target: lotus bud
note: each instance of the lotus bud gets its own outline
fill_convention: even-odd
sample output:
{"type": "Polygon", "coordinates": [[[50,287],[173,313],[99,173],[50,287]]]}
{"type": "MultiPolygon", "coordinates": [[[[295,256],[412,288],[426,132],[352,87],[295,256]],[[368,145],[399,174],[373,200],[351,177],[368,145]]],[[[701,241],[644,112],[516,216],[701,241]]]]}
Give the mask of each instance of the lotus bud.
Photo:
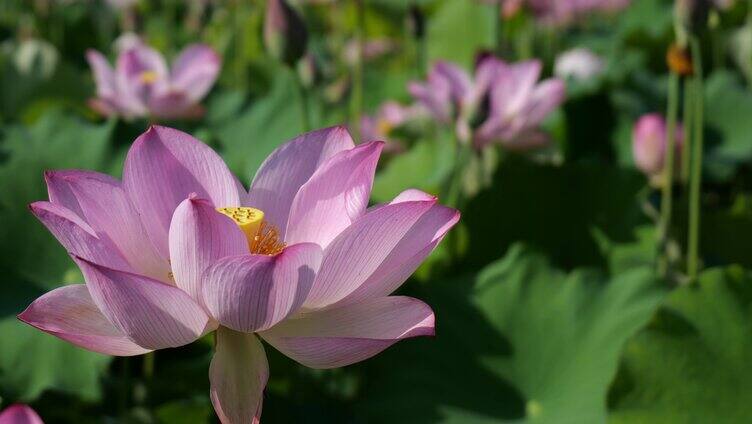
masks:
{"type": "Polygon", "coordinates": [[[588,81],[601,75],[606,65],[604,60],[589,50],[584,48],[576,48],[567,51],[561,54],[556,58],[554,74],[558,77],[564,79],[571,79],[577,81],[588,81]]]}
{"type": "Polygon", "coordinates": [[[307,40],[307,31],[304,22],[298,13],[284,0],[268,0],[264,24],[264,43],[268,53],[278,60],[292,67],[302,57],[306,50],[307,40]]]}
{"type": "Polygon", "coordinates": [[[0,413],[0,424],[44,424],[41,418],[34,409],[24,404],[12,404],[0,413]]]}
{"type": "Polygon", "coordinates": [[[307,53],[297,62],[297,73],[302,84],[307,88],[311,88],[316,82],[318,78],[318,68],[314,55],[307,53]]]}
{"type": "Polygon", "coordinates": [[[408,23],[411,33],[415,39],[422,39],[425,35],[425,20],[422,10],[416,5],[412,5],[409,10],[408,23]]]}
{"type": "Polygon", "coordinates": [[[21,42],[13,55],[13,61],[17,70],[23,75],[33,75],[39,78],[46,79],[52,77],[57,67],[59,60],[59,53],[53,45],[43,40],[29,39],[21,42]]]}
{"type": "MultiPolygon", "coordinates": [[[[666,122],[662,116],[658,114],[643,115],[636,123],[633,132],[633,155],[635,164],[637,168],[650,177],[660,176],[663,172],[667,142],[667,126],[666,122]]],[[[679,162],[683,141],[683,132],[680,125],[677,124],[675,140],[674,168],[679,169],[679,162]]]]}

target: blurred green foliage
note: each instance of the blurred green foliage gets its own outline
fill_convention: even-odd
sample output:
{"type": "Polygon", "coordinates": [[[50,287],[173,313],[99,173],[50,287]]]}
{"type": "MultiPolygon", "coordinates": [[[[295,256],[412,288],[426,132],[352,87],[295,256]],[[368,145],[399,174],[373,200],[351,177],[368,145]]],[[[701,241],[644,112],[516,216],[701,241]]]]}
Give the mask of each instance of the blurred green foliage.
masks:
{"type": "MultiPolygon", "coordinates": [[[[742,1],[723,13],[703,46],[709,75],[705,85],[706,151],[701,250],[706,268],[697,285],[674,287],[653,272],[659,243],[654,223],[658,197],[632,165],[631,126],[640,114],[666,110],[665,49],[673,37],[670,0],[638,0],[618,15],[593,17],[559,29],[537,24],[530,15],[518,16],[497,27],[495,4],[472,0],[365,0],[364,27],[359,28],[355,1],[293,2],[309,23],[310,49],[318,66],[317,81],[305,96],[311,127],[305,128],[296,74],[265,55],[261,38],[264,1],[140,1],[132,12],[117,12],[102,1],[0,1],[0,314],[0,407],[16,401],[30,402],[48,422],[215,423],[208,395],[211,339],[157,353],[154,377],[143,378],[141,358],[111,358],[81,350],[18,322],[15,317],[38,295],[57,286],[81,281],[81,275],[56,241],[27,211],[28,203],[46,198],[43,170],[70,168],[94,169],[119,175],[128,144],[151,123],[146,120],[102,120],[86,106],[95,89],[83,53],[93,47],[114,58],[114,38],[130,27],[171,58],[189,42],[206,41],[219,51],[224,61],[220,80],[204,103],[207,113],[201,120],[164,122],[192,133],[218,150],[246,186],[266,156],[281,143],[307,130],[342,123],[357,127],[358,110],[352,104],[354,66],[344,58],[346,46],[361,32],[365,39],[388,38],[396,47],[363,66],[363,112],[372,114],[384,100],[409,101],[406,82],[424,77],[428,65],[439,59],[451,60],[470,70],[480,52],[495,50],[508,60],[539,56],[550,76],[557,52],[586,45],[606,61],[605,73],[589,81],[568,83],[568,102],[545,123],[554,138],[554,148],[539,155],[523,155],[495,149],[466,176],[476,192],[462,207],[460,227],[400,291],[428,301],[437,314],[437,337],[402,342],[371,360],[339,370],[318,371],[301,367],[267,346],[271,371],[264,407],[264,422],[567,423],[713,423],[750,421],[748,363],[752,358],[750,319],[752,248],[752,92],[737,51],[725,47],[751,12],[742,1]],[[423,37],[415,37],[415,15],[426,21],[423,37]]],[[[371,199],[383,203],[410,186],[442,195],[456,155],[450,132],[427,123],[405,135],[402,154],[384,154],[371,199]]],[[[673,233],[680,246],[685,238],[686,197],[679,187],[673,233]]]]}

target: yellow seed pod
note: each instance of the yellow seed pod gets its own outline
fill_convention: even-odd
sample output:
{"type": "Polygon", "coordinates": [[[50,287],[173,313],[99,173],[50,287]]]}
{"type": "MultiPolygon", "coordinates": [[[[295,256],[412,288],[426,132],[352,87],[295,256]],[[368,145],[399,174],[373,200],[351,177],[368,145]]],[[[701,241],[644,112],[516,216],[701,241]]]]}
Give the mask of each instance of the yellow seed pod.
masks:
{"type": "Polygon", "coordinates": [[[260,210],[248,207],[223,207],[216,210],[232,219],[244,233],[249,241],[253,241],[258,233],[264,218],[264,213],[260,210]]]}

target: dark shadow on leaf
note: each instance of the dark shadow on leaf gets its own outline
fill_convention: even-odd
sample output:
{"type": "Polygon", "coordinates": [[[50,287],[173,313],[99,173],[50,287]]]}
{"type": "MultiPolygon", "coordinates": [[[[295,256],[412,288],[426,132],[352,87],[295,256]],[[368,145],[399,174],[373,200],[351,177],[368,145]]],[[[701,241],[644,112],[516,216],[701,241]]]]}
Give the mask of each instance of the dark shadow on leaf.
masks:
{"type": "Polygon", "coordinates": [[[432,284],[413,294],[430,304],[436,313],[436,337],[403,341],[366,364],[364,387],[361,396],[366,403],[357,407],[358,416],[369,416],[377,422],[398,422],[429,423],[438,422],[451,408],[453,416],[465,414],[500,419],[515,419],[524,416],[525,399],[512,385],[495,375],[481,362],[486,359],[511,356],[513,352],[510,342],[489,324],[468,299],[472,279],[459,279],[432,284]]]}
{"type": "Polygon", "coordinates": [[[634,227],[647,221],[635,196],[644,184],[644,178],[635,171],[590,164],[577,164],[565,168],[549,165],[536,164],[519,157],[509,157],[500,164],[492,186],[471,200],[463,212],[462,221],[469,231],[469,241],[463,264],[465,270],[477,270],[503,255],[513,243],[521,241],[545,253],[555,265],[568,269],[580,266],[606,265],[592,232],[596,227],[614,242],[634,241],[634,227]]]}

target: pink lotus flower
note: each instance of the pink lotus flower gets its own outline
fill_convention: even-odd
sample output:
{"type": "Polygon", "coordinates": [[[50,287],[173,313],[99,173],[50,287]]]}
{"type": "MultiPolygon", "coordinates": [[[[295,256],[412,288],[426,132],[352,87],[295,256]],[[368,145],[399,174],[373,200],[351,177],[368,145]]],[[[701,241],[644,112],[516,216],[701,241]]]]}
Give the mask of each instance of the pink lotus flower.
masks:
{"type": "Polygon", "coordinates": [[[509,64],[493,57],[486,57],[479,62],[473,79],[461,68],[448,62],[438,62],[430,72],[426,83],[411,83],[408,88],[413,97],[431,113],[438,122],[454,125],[458,138],[464,142],[472,141],[477,148],[482,148],[493,142],[497,142],[510,149],[523,150],[539,147],[548,143],[548,137],[537,128],[546,116],[563,102],[565,94],[564,82],[558,79],[549,79],[538,83],[541,71],[541,62],[534,60],[509,64]],[[473,128],[473,122],[482,122],[473,128]]]}
{"type": "Polygon", "coordinates": [[[262,395],[268,376],[268,364],[258,335],[284,354],[306,366],[317,368],[339,367],[367,359],[401,339],[434,334],[434,315],[429,305],[409,297],[389,295],[405,281],[459,219],[458,211],[439,205],[435,197],[416,190],[405,191],[389,203],[367,209],[374,173],[383,142],[371,142],[356,146],[344,127],[336,127],[307,133],[279,147],[264,161],[247,192],[214,151],[189,135],[173,129],[154,126],[138,138],[128,152],[121,181],[99,173],[75,170],[46,173],[50,201],[35,202],[29,207],[65,247],[81,269],[86,283],[60,287],[35,300],[18,318],[32,326],[87,349],[105,354],[127,356],[187,344],[216,329],[216,351],[210,367],[211,399],[222,423],[257,422],[261,413],[262,395]]]}
{"type": "Polygon", "coordinates": [[[404,106],[392,100],[381,105],[375,115],[367,115],[362,117],[360,123],[361,138],[365,141],[382,140],[386,141],[385,151],[394,152],[401,151],[404,147],[400,140],[394,138],[393,131],[411,122],[420,118],[424,115],[422,108],[414,106],[404,106]]]}
{"type": "Polygon", "coordinates": [[[589,14],[601,12],[612,13],[628,6],[632,0],[526,0],[527,6],[539,20],[545,23],[555,25],[563,25],[584,17],[589,14]]]}
{"type": "Polygon", "coordinates": [[[0,413],[0,424],[44,424],[42,420],[36,412],[30,406],[19,404],[13,404],[0,413]]]}
{"type": "MultiPolygon", "coordinates": [[[[363,60],[366,62],[372,61],[392,52],[397,49],[397,43],[389,38],[372,38],[364,41],[363,50],[363,60]]],[[[343,48],[342,57],[345,63],[353,67],[358,61],[359,49],[359,44],[357,39],[350,39],[343,48]]]]}
{"type": "MultiPolygon", "coordinates": [[[[663,173],[667,143],[667,124],[663,117],[658,113],[644,115],[639,118],[634,127],[633,132],[633,154],[635,165],[655,183],[659,183],[663,173]]],[[[674,159],[675,169],[678,170],[680,165],[681,153],[683,146],[683,132],[681,124],[677,125],[675,151],[674,159]]]]}
{"type": "Polygon", "coordinates": [[[163,56],[155,50],[131,38],[119,53],[114,71],[101,53],[93,50],[87,51],[87,59],[93,71],[98,96],[90,101],[91,107],[104,116],[120,115],[128,119],[136,117],[152,117],[168,119],[200,116],[203,112],[199,103],[212,87],[218,75],[221,65],[221,60],[216,52],[208,46],[201,44],[196,44],[186,47],[175,60],[170,71],[163,56]]]}

